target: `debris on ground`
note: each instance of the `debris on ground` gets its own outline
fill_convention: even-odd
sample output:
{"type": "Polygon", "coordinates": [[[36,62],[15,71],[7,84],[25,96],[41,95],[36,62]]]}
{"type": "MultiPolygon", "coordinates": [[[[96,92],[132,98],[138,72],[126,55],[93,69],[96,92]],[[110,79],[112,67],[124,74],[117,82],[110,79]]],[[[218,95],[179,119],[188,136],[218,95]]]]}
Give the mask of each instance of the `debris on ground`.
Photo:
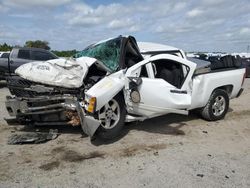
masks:
{"type": "Polygon", "coordinates": [[[202,174],[197,174],[197,176],[203,178],[205,176],[202,174]]]}
{"type": "Polygon", "coordinates": [[[159,152],[157,151],[153,153],[155,155],[153,156],[158,156],[159,154],[159,152]]]}
{"type": "Polygon", "coordinates": [[[27,133],[17,134],[13,134],[9,137],[8,142],[9,145],[22,144],[37,144],[46,142],[50,140],[53,140],[57,138],[59,134],[57,129],[50,129],[48,133],[38,132],[27,133]]]}

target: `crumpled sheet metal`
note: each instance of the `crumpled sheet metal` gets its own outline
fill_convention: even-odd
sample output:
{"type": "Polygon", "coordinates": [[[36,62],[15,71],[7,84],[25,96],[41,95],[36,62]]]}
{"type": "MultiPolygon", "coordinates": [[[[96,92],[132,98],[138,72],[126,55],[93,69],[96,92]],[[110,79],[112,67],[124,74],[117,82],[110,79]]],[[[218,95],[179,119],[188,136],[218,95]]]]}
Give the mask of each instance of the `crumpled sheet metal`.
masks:
{"type": "Polygon", "coordinates": [[[15,73],[21,77],[28,80],[44,84],[68,88],[78,88],[82,86],[83,82],[84,79],[88,72],[89,66],[96,62],[96,59],[88,57],[80,57],[82,58],[72,59],[56,59],[50,60],[43,62],[32,62],[24,64],[19,67],[15,70],[15,73]]]}
{"type": "Polygon", "coordinates": [[[7,143],[10,145],[23,144],[37,144],[44,143],[50,140],[53,140],[57,138],[59,134],[57,129],[54,130],[50,129],[51,130],[47,133],[39,132],[26,133],[18,134],[14,134],[10,136],[7,143]]]}

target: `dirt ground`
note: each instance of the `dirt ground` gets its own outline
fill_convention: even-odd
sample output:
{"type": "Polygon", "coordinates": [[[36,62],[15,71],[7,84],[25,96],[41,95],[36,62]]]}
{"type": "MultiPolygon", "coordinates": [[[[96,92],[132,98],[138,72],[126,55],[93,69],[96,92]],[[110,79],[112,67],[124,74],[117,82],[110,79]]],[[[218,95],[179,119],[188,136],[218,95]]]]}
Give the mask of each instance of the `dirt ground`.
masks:
{"type": "Polygon", "coordinates": [[[250,78],[245,81],[245,90],[241,97],[230,101],[230,110],[225,119],[217,122],[209,122],[199,119],[197,115],[184,116],[172,114],[137,123],[130,123],[126,125],[121,137],[113,142],[105,143],[96,140],[91,142],[89,138],[82,135],[80,128],[61,126],[51,128],[57,128],[60,134],[58,138],[43,144],[31,145],[7,145],[8,137],[12,134],[22,132],[31,132],[36,130],[47,131],[52,127],[29,128],[20,126],[8,126],[3,119],[7,114],[4,104],[5,96],[9,93],[2,82],[0,92],[0,187],[89,187],[93,188],[102,187],[197,187],[250,187],[250,78]]]}

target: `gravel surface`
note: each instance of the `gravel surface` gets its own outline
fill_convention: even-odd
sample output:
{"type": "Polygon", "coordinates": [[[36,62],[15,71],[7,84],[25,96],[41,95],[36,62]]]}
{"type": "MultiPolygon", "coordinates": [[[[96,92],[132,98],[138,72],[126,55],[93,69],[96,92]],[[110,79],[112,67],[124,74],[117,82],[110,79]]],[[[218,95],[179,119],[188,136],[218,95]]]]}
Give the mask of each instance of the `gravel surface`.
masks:
{"type": "Polygon", "coordinates": [[[250,187],[250,78],[245,81],[245,90],[241,97],[230,101],[230,110],[224,120],[213,122],[202,121],[197,115],[184,116],[172,114],[137,123],[130,123],[126,125],[122,135],[119,139],[105,143],[98,140],[91,142],[89,138],[81,134],[81,129],[73,127],[41,127],[37,128],[18,126],[8,126],[3,119],[7,114],[4,104],[5,97],[9,93],[2,82],[0,88],[0,187],[89,187],[93,188],[100,187],[183,187],[250,187]],[[47,131],[51,128],[57,128],[60,134],[58,138],[43,144],[31,145],[7,145],[8,137],[12,134],[22,132],[33,132],[36,128],[40,131],[47,131]]]}

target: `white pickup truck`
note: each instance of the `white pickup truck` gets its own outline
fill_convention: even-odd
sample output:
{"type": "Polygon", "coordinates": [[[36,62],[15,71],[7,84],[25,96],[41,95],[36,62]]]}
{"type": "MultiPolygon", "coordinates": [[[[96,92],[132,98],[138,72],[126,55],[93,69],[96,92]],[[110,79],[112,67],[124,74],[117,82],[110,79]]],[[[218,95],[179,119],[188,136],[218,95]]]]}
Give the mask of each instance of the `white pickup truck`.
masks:
{"type": "Polygon", "coordinates": [[[197,59],[188,59],[182,50],[169,46],[153,43],[137,42],[132,36],[126,37],[119,37],[100,42],[90,46],[78,54],[76,59],[67,60],[63,59],[50,60],[42,63],[34,62],[23,65],[16,70],[17,78],[13,77],[6,80],[12,96],[8,96],[6,100],[6,108],[10,115],[22,123],[40,125],[60,124],[81,125],[84,132],[91,137],[96,135],[104,139],[111,139],[119,134],[125,122],[138,121],[170,113],[183,114],[187,115],[190,110],[198,109],[204,119],[212,121],[222,119],[228,111],[229,99],[237,97],[242,93],[245,74],[245,69],[241,68],[233,56],[225,57],[224,61],[219,61],[215,64],[197,59]]]}
{"type": "MultiPolygon", "coordinates": [[[[245,76],[245,69],[227,68],[220,70],[211,70],[207,64],[198,60],[193,59],[193,61],[187,59],[181,50],[178,54],[173,55],[169,54],[164,54],[152,55],[142,61],[127,69],[112,74],[105,77],[91,88],[85,94],[85,103],[83,105],[85,111],[82,120],[82,127],[85,133],[91,136],[97,131],[98,136],[104,139],[110,139],[118,135],[122,128],[125,122],[140,121],[170,113],[182,114],[187,115],[190,110],[199,109],[203,118],[209,121],[215,121],[224,118],[229,108],[229,100],[239,96],[243,90],[242,88],[245,76]],[[202,63],[203,67],[197,65],[202,63]]],[[[139,43],[140,50],[146,46],[152,49],[149,43],[139,43]]],[[[153,50],[149,52],[149,49],[147,54],[154,54],[153,50]]],[[[157,51],[164,51],[163,47],[157,51]]]]}

